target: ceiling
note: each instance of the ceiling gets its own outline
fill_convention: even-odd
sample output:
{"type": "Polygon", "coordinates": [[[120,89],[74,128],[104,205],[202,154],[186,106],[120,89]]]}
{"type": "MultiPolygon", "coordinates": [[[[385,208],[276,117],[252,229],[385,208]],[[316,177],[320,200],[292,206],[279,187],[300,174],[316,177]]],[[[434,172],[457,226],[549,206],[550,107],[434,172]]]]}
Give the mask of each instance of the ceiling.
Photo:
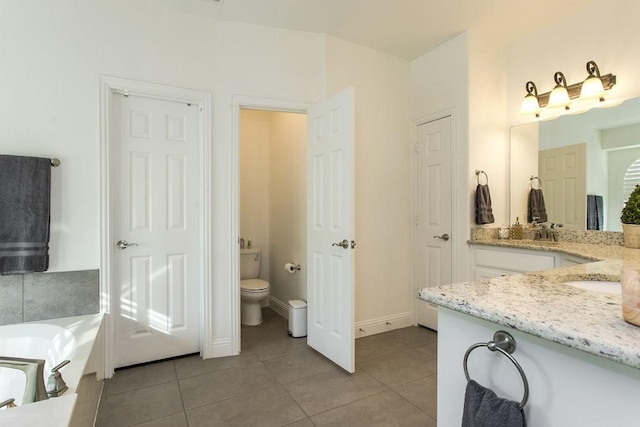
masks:
{"type": "Polygon", "coordinates": [[[596,3],[596,0],[537,0],[533,1],[513,0],[165,0],[165,4],[172,8],[217,19],[229,20],[294,30],[323,33],[410,60],[414,59],[453,37],[470,30],[485,30],[496,42],[505,44],[531,31],[537,30],[551,23],[566,18],[579,9],[596,3]]]}

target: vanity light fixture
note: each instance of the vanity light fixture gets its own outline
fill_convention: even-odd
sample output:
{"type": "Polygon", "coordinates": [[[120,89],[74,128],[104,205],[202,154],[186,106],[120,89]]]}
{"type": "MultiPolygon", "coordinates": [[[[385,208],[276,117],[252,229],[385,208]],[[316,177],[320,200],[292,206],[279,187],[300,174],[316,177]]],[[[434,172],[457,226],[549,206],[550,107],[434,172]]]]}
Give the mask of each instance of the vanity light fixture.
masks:
{"type": "MultiPolygon", "coordinates": [[[[586,68],[589,74],[581,86],[580,99],[586,100],[598,98],[600,102],[604,101],[605,90],[598,66],[594,61],[590,61],[586,64],[586,68]]],[[[615,84],[615,77],[614,82],[615,84]]]]}
{"type": "Polygon", "coordinates": [[[534,114],[538,117],[541,110],[539,102],[539,98],[536,85],[533,81],[528,81],[526,84],[526,88],[527,94],[523,100],[521,106],[520,112],[523,114],[534,114]]]}
{"type": "Polygon", "coordinates": [[[596,100],[601,103],[604,102],[604,98],[606,91],[611,89],[616,83],[616,76],[611,74],[601,75],[597,64],[593,61],[589,61],[586,65],[588,76],[583,82],[567,85],[566,79],[563,73],[559,71],[554,74],[554,80],[556,84],[552,91],[541,94],[537,94],[537,88],[533,81],[526,82],[526,88],[527,94],[522,102],[520,112],[523,114],[534,114],[539,118],[543,107],[554,108],[563,108],[569,111],[572,100],[578,99],[583,104],[587,105],[587,110],[589,107],[589,101],[596,100]]]}
{"type": "Polygon", "coordinates": [[[567,110],[569,109],[569,105],[571,102],[566,82],[566,78],[562,72],[559,71],[554,74],[554,80],[556,84],[549,95],[548,108],[556,108],[563,107],[567,110]]]}

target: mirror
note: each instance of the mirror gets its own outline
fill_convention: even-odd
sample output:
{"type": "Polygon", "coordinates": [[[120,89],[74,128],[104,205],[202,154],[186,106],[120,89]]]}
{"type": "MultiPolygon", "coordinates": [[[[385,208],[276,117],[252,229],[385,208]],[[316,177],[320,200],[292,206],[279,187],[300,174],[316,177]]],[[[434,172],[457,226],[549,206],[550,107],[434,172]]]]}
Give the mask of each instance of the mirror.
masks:
{"type": "Polygon", "coordinates": [[[510,221],[514,222],[517,216],[521,223],[527,222],[528,200],[531,188],[540,188],[543,194],[548,223],[561,223],[566,229],[597,229],[609,231],[621,231],[620,212],[626,199],[636,183],[640,183],[640,162],[638,162],[638,178],[633,178],[634,162],[640,158],[640,98],[635,98],[611,108],[596,108],[580,114],[566,114],[555,119],[514,126],[510,129],[510,221]],[[587,202],[587,195],[594,196],[587,202]],[[531,176],[540,178],[531,180],[531,176]]]}

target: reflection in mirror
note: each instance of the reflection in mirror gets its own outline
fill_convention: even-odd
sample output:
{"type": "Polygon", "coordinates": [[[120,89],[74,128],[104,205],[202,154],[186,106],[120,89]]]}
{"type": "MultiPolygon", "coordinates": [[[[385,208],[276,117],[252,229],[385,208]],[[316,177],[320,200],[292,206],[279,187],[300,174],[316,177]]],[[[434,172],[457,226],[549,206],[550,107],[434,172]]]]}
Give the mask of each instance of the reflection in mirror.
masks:
{"type": "Polygon", "coordinates": [[[548,223],[558,223],[569,229],[597,229],[611,231],[621,231],[620,214],[624,202],[636,184],[640,184],[640,98],[634,98],[612,108],[594,109],[581,114],[565,115],[553,120],[536,122],[512,127],[510,133],[510,221],[514,222],[517,216],[522,223],[527,217],[529,193],[532,187],[538,188],[538,180],[531,181],[531,177],[539,177],[546,207],[548,223]]]}

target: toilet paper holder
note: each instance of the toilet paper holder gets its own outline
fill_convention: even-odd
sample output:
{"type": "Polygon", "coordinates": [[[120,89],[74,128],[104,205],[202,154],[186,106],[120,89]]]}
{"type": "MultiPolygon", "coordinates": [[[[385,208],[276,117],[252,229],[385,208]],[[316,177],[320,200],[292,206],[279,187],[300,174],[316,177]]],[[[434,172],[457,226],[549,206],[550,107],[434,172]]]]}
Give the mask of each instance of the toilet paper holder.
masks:
{"type": "Polygon", "coordinates": [[[288,263],[286,263],[284,267],[287,272],[293,273],[301,270],[301,268],[300,264],[288,263]]]}

